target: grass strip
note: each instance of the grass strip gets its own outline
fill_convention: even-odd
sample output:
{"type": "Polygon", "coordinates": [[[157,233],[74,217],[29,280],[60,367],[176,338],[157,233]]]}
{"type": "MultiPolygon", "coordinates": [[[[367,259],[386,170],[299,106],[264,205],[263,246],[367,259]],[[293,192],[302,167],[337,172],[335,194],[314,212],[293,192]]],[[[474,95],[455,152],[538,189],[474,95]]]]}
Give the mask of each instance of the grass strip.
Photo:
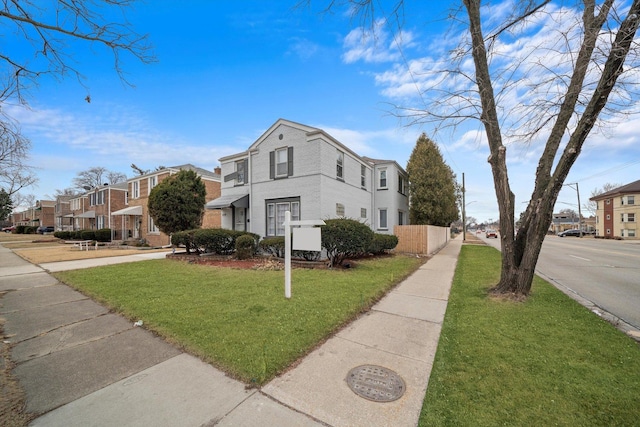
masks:
{"type": "Polygon", "coordinates": [[[489,298],[486,291],[499,280],[500,253],[491,247],[462,246],[432,372],[420,419],[420,426],[470,425],[478,426],[517,425],[597,426],[624,426],[639,425],[637,399],[640,394],[640,348],[637,343],[591,312],[566,296],[544,280],[536,277],[532,287],[532,294],[524,303],[489,298]]]}
{"type": "Polygon", "coordinates": [[[284,271],[241,270],[192,264],[168,260],[156,260],[56,273],[57,278],[134,320],[143,320],[144,326],[245,382],[260,385],[270,380],[350,320],[369,307],[422,263],[420,259],[403,256],[393,256],[358,262],[356,268],[347,270],[297,269],[292,270],[292,300],[284,299],[284,271]]]}

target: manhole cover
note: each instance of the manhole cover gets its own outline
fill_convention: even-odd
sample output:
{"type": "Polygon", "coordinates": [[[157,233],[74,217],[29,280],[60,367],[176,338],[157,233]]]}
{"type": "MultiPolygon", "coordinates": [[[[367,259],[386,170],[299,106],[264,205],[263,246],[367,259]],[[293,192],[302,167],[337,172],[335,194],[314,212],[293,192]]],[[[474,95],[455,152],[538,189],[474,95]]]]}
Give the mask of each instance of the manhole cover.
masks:
{"type": "Polygon", "coordinates": [[[361,365],[349,371],[346,381],[353,392],[362,397],[375,402],[388,402],[396,400],[404,394],[405,390],[405,385],[404,381],[398,374],[391,370],[380,366],[372,365],[361,365]]]}

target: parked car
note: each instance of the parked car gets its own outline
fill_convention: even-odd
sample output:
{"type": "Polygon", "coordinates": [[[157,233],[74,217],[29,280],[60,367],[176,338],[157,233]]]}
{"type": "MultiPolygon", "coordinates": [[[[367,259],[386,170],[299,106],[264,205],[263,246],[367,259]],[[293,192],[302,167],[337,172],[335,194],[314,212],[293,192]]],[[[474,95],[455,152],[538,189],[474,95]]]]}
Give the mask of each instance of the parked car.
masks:
{"type": "MultiPolygon", "coordinates": [[[[566,230],[557,234],[558,237],[563,237],[570,236],[579,237],[581,236],[581,231],[577,229],[568,229],[570,230],[566,230]]],[[[583,235],[584,233],[584,232],[582,233],[583,235]]]]}
{"type": "Polygon", "coordinates": [[[37,234],[53,233],[55,229],[54,228],[53,226],[41,226],[36,229],[37,234]]]}
{"type": "Polygon", "coordinates": [[[14,231],[15,231],[16,227],[14,226],[8,226],[10,227],[6,227],[2,228],[2,232],[10,233],[14,231]]]}
{"type": "Polygon", "coordinates": [[[497,232],[495,230],[491,229],[487,229],[485,235],[486,238],[498,238],[497,232]]]}

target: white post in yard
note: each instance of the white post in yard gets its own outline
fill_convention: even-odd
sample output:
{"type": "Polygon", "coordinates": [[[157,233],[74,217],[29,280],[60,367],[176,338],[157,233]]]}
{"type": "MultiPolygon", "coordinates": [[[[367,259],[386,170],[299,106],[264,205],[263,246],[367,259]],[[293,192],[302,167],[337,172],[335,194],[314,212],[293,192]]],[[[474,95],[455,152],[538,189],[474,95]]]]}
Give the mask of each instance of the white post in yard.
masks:
{"type": "Polygon", "coordinates": [[[284,229],[285,227],[285,297],[290,300],[291,297],[291,230],[290,221],[291,215],[290,211],[286,211],[285,214],[284,229]]]}
{"type": "Polygon", "coordinates": [[[290,211],[286,211],[284,224],[285,240],[285,298],[291,299],[291,255],[292,249],[311,251],[321,251],[321,232],[319,228],[312,228],[321,225],[325,225],[325,222],[321,220],[301,220],[291,221],[291,215],[290,211]],[[293,234],[293,244],[292,241],[292,226],[298,227],[293,234]]]}

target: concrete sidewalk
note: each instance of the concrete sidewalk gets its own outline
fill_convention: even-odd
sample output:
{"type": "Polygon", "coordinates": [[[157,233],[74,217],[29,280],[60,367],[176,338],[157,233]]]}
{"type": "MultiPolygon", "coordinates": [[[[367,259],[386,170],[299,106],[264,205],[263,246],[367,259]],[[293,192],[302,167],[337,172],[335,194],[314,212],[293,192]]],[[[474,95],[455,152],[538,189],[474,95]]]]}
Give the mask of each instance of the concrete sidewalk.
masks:
{"type": "Polygon", "coordinates": [[[129,256],[46,264],[34,267],[0,245],[0,291],[7,291],[0,299],[0,316],[4,318],[4,339],[12,343],[11,356],[16,365],[13,371],[27,395],[27,411],[36,415],[33,426],[203,426],[351,426],[374,425],[413,426],[417,424],[437,345],[462,238],[454,240],[384,298],[370,311],[334,336],[300,362],[296,367],[259,390],[250,389],[196,358],[180,351],[157,337],[57,281],[45,271],[58,271],[165,256],[151,253],[129,256]],[[406,385],[404,394],[397,400],[384,403],[367,400],[354,393],[347,384],[346,377],[351,369],[365,364],[381,366],[397,373],[406,385]]]}

